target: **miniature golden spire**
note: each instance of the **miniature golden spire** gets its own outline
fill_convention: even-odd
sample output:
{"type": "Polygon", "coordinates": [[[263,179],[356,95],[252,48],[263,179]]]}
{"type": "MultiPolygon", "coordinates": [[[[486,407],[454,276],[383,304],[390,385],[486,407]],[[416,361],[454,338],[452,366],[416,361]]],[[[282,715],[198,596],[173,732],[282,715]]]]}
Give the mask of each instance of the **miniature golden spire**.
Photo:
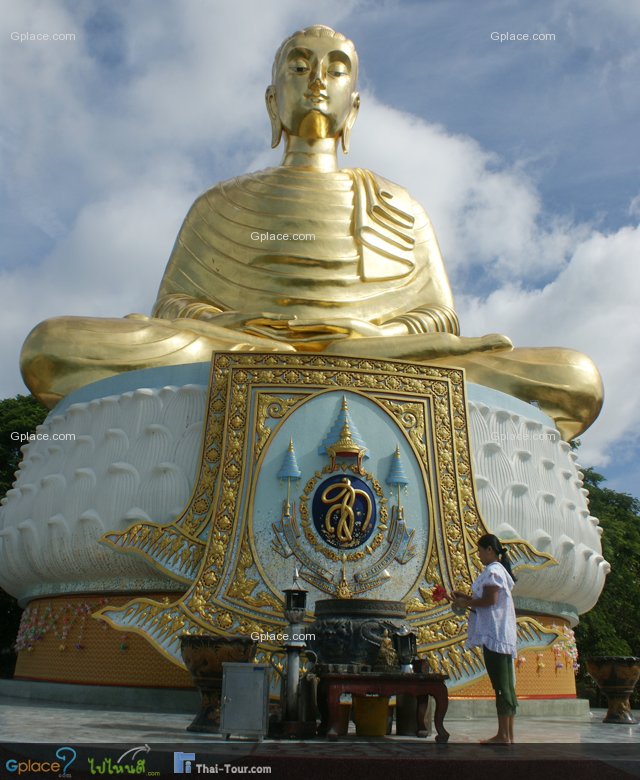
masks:
{"type": "Polygon", "coordinates": [[[351,431],[347,420],[345,420],[340,434],[340,438],[332,448],[335,452],[340,454],[352,452],[355,453],[359,453],[363,448],[353,440],[351,431]]]}
{"type": "MultiPolygon", "coordinates": [[[[357,467],[360,472],[362,459],[366,452],[366,448],[359,444],[352,438],[352,434],[347,419],[345,419],[338,440],[332,446],[326,446],[326,451],[331,460],[331,471],[335,469],[336,458],[340,456],[352,457],[357,456],[357,467]]],[[[343,402],[343,411],[346,405],[346,398],[343,402]]]]}
{"type": "Polygon", "coordinates": [[[347,555],[343,554],[342,559],[343,562],[341,579],[339,583],[336,587],[336,597],[339,599],[349,599],[352,597],[352,593],[349,587],[346,576],[346,556],[347,555]]]}

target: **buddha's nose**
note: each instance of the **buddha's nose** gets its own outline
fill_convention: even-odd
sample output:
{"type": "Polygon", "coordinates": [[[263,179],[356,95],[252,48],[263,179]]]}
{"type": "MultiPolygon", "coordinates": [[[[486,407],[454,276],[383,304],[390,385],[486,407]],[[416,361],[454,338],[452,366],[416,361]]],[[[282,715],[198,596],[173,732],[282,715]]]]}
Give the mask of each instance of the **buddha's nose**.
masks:
{"type": "Polygon", "coordinates": [[[321,62],[316,62],[310,73],[309,82],[310,87],[316,89],[324,89],[326,86],[326,71],[321,62]]]}
{"type": "Polygon", "coordinates": [[[318,94],[324,89],[326,85],[321,79],[317,77],[311,81],[309,86],[310,92],[315,93],[313,94],[318,94]]]}

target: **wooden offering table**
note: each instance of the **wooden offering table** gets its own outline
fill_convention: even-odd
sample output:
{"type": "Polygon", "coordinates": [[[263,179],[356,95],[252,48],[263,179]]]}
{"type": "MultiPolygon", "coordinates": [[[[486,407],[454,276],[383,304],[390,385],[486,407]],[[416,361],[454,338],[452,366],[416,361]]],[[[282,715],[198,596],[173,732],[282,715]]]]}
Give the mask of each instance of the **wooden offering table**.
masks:
{"type": "Polygon", "coordinates": [[[326,736],[331,740],[338,740],[339,705],[341,694],[364,696],[368,694],[390,697],[399,694],[411,694],[416,696],[418,705],[417,713],[416,736],[423,738],[428,736],[424,722],[429,696],[433,696],[435,703],[434,724],[437,731],[436,742],[445,743],[449,740],[449,734],[444,727],[443,722],[448,706],[448,693],[445,683],[447,676],[438,674],[374,673],[344,674],[331,673],[321,676],[318,686],[317,700],[321,716],[321,722],[317,732],[321,736],[326,736]]]}

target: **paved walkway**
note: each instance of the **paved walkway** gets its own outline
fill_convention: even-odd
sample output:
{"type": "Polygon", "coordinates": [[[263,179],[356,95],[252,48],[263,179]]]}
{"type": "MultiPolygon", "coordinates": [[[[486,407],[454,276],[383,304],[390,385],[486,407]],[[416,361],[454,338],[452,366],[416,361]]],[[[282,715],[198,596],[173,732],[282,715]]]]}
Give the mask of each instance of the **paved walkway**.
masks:
{"type": "MultiPolygon", "coordinates": [[[[60,742],[67,741],[93,743],[122,742],[176,742],[185,743],[209,742],[213,738],[187,732],[186,728],[192,720],[191,715],[138,712],[66,704],[0,697],[0,742],[60,742]]],[[[516,739],[522,743],[615,743],[640,744],[640,725],[624,725],[602,724],[605,710],[595,710],[587,717],[516,717],[516,739]]],[[[450,743],[463,744],[477,744],[479,740],[494,735],[497,724],[495,718],[468,718],[460,721],[446,718],[445,725],[451,736],[450,743]]],[[[381,744],[416,742],[424,745],[424,740],[394,736],[381,739],[381,744]]],[[[325,740],[310,740],[306,746],[328,744],[325,740]]],[[[357,740],[354,734],[349,734],[349,741],[357,740]]],[[[338,744],[350,744],[343,738],[338,744]]],[[[640,712],[634,714],[640,721],[640,712]]],[[[433,736],[425,741],[433,742],[433,736]]]]}
{"type": "MultiPolygon", "coordinates": [[[[295,777],[285,769],[314,761],[315,773],[325,766],[327,777],[359,777],[360,773],[345,770],[357,759],[356,765],[405,767],[401,775],[385,773],[387,777],[404,776],[428,759],[441,762],[440,777],[450,777],[444,763],[456,760],[461,770],[465,765],[470,773],[461,772],[456,777],[491,777],[490,763],[503,758],[520,759],[523,767],[545,761],[564,766],[571,760],[580,779],[640,777],[640,725],[624,726],[603,724],[604,710],[595,710],[587,717],[520,717],[516,719],[517,746],[506,748],[480,746],[478,740],[495,734],[495,718],[444,719],[451,736],[448,746],[436,745],[433,736],[425,740],[396,736],[372,739],[357,738],[354,733],[333,743],[319,739],[304,742],[266,740],[260,743],[236,739],[225,741],[218,736],[193,734],[185,730],[192,719],[190,715],[141,712],[5,698],[0,698],[0,743],[13,750],[18,743],[28,743],[31,751],[42,752],[47,745],[72,745],[80,754],[89,750],[123,752],[130,746],[149,746],[148,758],[163,756],[164,765],[173,760],[172,751],[194,752],[199,761],[210,765],[232,761],[272,767],[274,775],[295,777]],[[597,764],[597,772],[591,775],[587,769],[597,764]]],[[[518,780],[536,776],[518,768],[518,780]]],[[[305,768],[306,778],[317,775],[305,768]]]]}

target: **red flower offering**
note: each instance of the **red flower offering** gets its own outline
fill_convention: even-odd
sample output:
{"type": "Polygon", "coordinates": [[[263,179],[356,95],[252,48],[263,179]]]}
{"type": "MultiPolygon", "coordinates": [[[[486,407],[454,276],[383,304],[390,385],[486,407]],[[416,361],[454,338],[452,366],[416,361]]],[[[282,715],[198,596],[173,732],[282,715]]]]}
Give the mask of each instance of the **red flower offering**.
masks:
{"type": "Polygon", "coordinates": [[[432,594],[432,600],[435,602],[439,602],[445,600],[447,597],[447,592],[442,586],[438,586],[433,589],[432,594]]]}

